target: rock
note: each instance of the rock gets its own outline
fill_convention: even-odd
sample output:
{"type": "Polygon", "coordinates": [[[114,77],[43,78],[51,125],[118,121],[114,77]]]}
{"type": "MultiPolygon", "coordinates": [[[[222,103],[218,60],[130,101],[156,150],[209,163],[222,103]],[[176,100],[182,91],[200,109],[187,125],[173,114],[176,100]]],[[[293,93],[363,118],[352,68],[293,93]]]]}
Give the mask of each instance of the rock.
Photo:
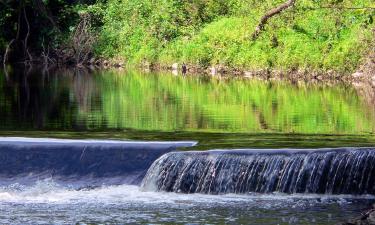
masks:
{"type": "Polygon", "coordinates": [[[355,219],[352,219],[347,222],[338,224],[339,225],[375,225],[375,210],[374,208],[362,214],[362,216],[355,219]]]}
{"type": "Polygon", "coordinates": [[[218,65],[217,71],[219,72],[217,73],[223,74],[227,73],[228,69],[229,68],[227,68],[223,65],[219,64],[221,65],[218,65]]]}
{"type": "Polygon", "coordinates": [[[370,212],[369,213],[367,219],[368,223],[372,225],[375,225],[375,210],[374,210],[370,212]]]}
{"type": "Polygon", "coordinates": [[[187,66],[184,62],[182,65],[182,73],[185,74],[187,73],[187,66]]]}
{"type": "Polygon", "coordinates": [[[177,71],[179,68],[179,64],[178,63],[174,63],[172,66],[172,70],[177,71]]]}
{"type": "Polygon", "coordinates": [[[96,60],[94,57],[89,60],[89,64],[91,65],[95,64],[96,60]]]}
{"type": "Polygon", "coordinates": [[[102,60],[100,59],[99,59],[95,61],[96,66],[97,65],[101,65],[102,64],[102,60]]]}
{"type": "Polygon", "coordinates": [[[124,67],[124,62],[120,61],[119,60],[118,65],[121,69],[122,68],[124,67]]]}
{"type": "Polygon", "coordinates": [[[211,66],[213,67],[210,67],[210,74],[214,76],[215,75],[217,75],[218,71],[216,67],[215,66],[211,66]]]}
{"type": "Polygon", "coordinates": [[[352,74],[352,77],[357,79],[363,77],[364,74],[361,72],[354,72],[356,73],[352,74]]]}
{"type": "Polygon", "coordinates": [[[247,78],[252,78],[253,76],[252,72],[248,71],[244,71],[244,77],[247,78]]]}

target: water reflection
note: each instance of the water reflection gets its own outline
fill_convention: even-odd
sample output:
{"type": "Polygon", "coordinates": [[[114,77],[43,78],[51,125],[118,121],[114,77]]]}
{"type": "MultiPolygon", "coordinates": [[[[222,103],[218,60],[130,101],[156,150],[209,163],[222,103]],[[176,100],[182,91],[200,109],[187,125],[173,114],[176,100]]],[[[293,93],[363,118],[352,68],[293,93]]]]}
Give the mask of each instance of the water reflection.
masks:
{"type": "MultiPolygon", "coordinates": [[[[370,135],[374,132],[375,116],[373,105],[358,93],[355,88],[343,85],[328,86],[276,81],[264,81],[235,79],[229,80],[204,77],[175,76],[166,74],[144,74],[137,72],[77,70],[16,70],[0,73],[0,130],[7,131],[43,130],[66,131],[102,131],[120,130],[127,134],[130,130],[146,134],[158,132],[162,134],[185,133],[221,134],[225,133],[293,135],[297,134],[352,135],[370,135]]],[[[194,135],[189,139],[195,139],[194,135]]]]}

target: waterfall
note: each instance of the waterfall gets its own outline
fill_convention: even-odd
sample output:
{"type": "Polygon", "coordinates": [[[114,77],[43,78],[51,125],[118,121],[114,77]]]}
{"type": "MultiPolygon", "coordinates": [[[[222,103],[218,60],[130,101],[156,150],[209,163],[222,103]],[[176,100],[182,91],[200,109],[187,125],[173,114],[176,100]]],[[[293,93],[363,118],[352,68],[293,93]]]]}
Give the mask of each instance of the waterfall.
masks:
{"type": "Polygon", "coordinates": [[[271,193],[275,192],[288,193],[342,194],[375,194],[375,148],[341,148],[339,149],[297,150],[218,150],[202,152],[171,152],[164,155],[153,163],[142,182],[142,189],[150,191],[160,191],[186,193],[224,194],[229,193],[271,193]]]}

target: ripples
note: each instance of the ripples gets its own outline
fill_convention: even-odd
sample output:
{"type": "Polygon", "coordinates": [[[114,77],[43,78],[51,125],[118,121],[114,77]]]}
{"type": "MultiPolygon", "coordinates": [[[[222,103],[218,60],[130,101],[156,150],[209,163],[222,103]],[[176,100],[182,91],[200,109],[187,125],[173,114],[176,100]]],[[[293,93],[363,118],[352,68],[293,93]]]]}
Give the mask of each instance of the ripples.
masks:
{"type": "Polygon", "coordinates": [[[331,224],[356,215],[375,199],[374,196],[362,196],[358,197],[347,195],[330,196],[326,195],[290,195],[275,193],[263,195],[257,194],[237,195],[233,194],[214,196],[195,194],[187,194],[144,192],[137,186],[126,185],[114,186],[105,186],[93,189],[83,189],[77,190],[71,187],[62,186],[49,179],[37,182],[34,186],[11,185],[0,189],[0,223],[25,224],[45,224],[52,223],[56,224],[77,223],[155,223],[179,221],[183,223],[241,223],[241,221],[252,221],[256,224],[287,224],[291,223],[322,224],[331,224]]]}

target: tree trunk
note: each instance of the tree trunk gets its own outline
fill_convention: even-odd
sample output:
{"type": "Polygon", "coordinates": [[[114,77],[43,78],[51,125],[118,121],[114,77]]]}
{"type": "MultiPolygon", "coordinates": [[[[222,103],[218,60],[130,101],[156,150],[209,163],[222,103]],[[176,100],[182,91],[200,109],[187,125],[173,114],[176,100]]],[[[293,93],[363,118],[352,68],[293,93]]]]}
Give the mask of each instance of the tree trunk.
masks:
{"type": "Polygon", "coordinates": [[[265,26],[270,18],[276,15],[281,13],[283,11],[295,5],[296,0],[288,0],[288,1],[269,11],[262,17],[252,36],[253,40],[256,40],[261,32],[262,31],[263,31],[265,26]]]}

